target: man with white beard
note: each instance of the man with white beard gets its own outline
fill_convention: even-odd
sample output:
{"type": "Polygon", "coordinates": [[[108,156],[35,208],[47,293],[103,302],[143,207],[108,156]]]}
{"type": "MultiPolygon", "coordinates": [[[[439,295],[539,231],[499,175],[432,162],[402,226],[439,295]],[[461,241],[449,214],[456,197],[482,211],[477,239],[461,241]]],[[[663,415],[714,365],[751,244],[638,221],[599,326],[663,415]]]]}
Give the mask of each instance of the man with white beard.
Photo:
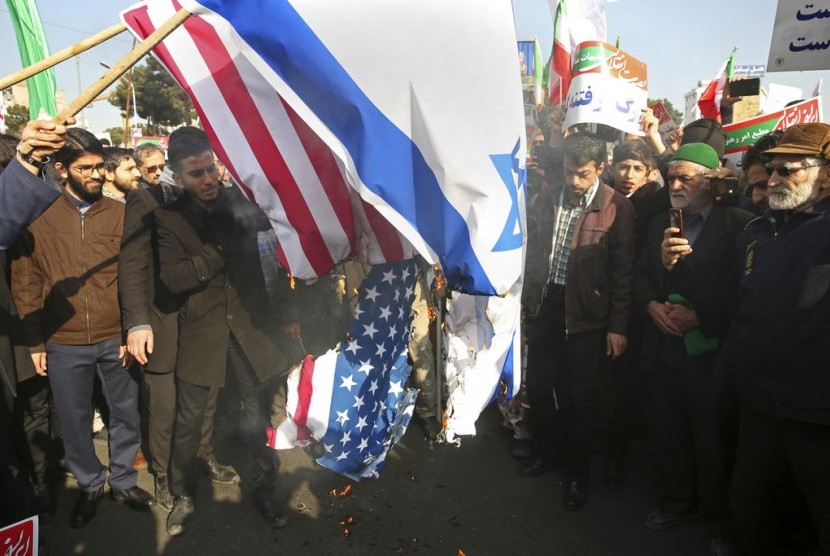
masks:
{"type": "Polygon", "coordinates": [[[731,490],[735,527],[746,554],[761,555],[777,553],[788,502],[794,495],[803,497],[818,534],[819,553],[830,554],[830,474],[826,473],[830,455],[830,352],[827,348],[830,329],[830,125],[823,123],[796,124],[785,131],[778,146],[765,152],[769,159],[767,165],[770,214],[752,222],[739,238],[742,271],[741,303],[725,350],[735,368],[742,401],[737,457],[731,490]]]}
{"type": "Polygon", "coordinates": [[[714,363],[721,341],[725,338],[737,299],[740,270],[735,249],[737,237],[752,218],[751,214],[735,207],[715,204],[709,176],[721,165],[714,148],[702,143],[688,143],[676,151],[668,165],[667,184],[673,209],[681,209],[684,222],[683,230],[670,224],[669,211],[656,215],[650,227],[638,265],[634,283],[636,310],[644,311],[648,317],[643,335],[642,366],[649,371],[650,395],[649,416],[658,472],[659,507],[645,518],[646,527],[656,530],[668,529],[699,516],[706,522],[714,553],[722,553],[729,545],[725,538],[729,515],[727,496],[727,457],[721,439],[721,421],[710,400],[710,393],[715,381],[714,363]]]}

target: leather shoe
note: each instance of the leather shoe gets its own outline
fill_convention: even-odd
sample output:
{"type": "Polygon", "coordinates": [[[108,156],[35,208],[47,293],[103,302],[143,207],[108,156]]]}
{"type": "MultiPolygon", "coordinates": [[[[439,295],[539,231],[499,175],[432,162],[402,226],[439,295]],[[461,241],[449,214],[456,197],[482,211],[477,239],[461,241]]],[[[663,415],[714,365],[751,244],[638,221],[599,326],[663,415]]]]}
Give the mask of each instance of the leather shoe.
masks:
{"type": "Polygon", "coordinates": [[[524,465],[519,470],[519,474],[524,477],[534,477],[545,473],[548,471],[559,468],[563,465],[557,460],[541,456],[537,456],[524,465]]]}
{"type": "Polygon", "coordinates": [[[99,501],[103,494],[103,487],[91,492],[81,491],[78,499],[71,511],[70,516],[70,524],[72,528],[81,528],[88,524],[91,519],[96,515],[98,501],[99,501]]]}
{"type": "Polygon", "coordinates": [[[422,430],[426,439],[433,441],[437,440],[439,435],[443,428],[441,423],[433,416],[431,417],[423,418],[419,419],[422,430]]]}
{"type": "Polygon", "coordinates": [[[32,508],[34,512],[38,514],[40,520],[43,521],[52,519],[56,512],[56,497],[55,492],[51,485],[45,484],[37,484],[32,487],[33,497],[33,504],[32,508]]]}
{"type": "Polygon", "coordinates": [[[155,506],[155,501],[152,495],[148,492],[136,485],[122,490],[111,490],[110,495],[113,501],[125,504],[132,509],[138,511],[148,511],[155,506]]]}
{"type": "Polygon", "coordinates": [[[693,520],[697,517],[693,511],[677,512],[671,510],[657,509],[648,514],[645,519],[645,524],[649,529],[656,530],[665,530],[693,520]]]}
{"type": "Polygon", "coordinates": [[[610,460],[605,464],[603,471],[603,481],[606,487],[611,490],[618,490],[625,484],[625,472],[623,467],[617,460],[610,460]]]}
{"type": "Polygon", "coordinates": [[[587,484],[583,482],[573,480],[566,483],[566,489],[563,496],[563,508],[568,511],[577,511],[583,506],[587,499],[587,484]]]}
{"type": "Polygon", "coordinates": [[[275,500],[270,490],[266,488],[254,490],[254,503],[256,508],[272,528],[281,528],[286,526],[288,522],[287,516],[280,510],[279,505],[275,500]]]}
{"type": "Polygon", "coordinates": [[[156,504],[168,511],[172,510],[173,502],[173,496],[170,494],[168,476],[165,474],[158,474],[155,478],[155,496],[156,504]]]}
{"type": "Polygon", "coordinates": [[[195,512],[195,503],[193,497],[183,496],[176,496],[173,502],[173,506],[171,511],[167,518],[166,526],[169,536],[176,536],[184,533],[187,520],[195,512]]]}
{"type": "Polygon", "coordinates": [[[209,476],[211,482],[216,484],[233,485],[241,483],[240,477],[236,471],[232,466],[222,464],[217,461],[216,456],[212,454],[203,458],[199,458],[203,473],[209,476]]]}

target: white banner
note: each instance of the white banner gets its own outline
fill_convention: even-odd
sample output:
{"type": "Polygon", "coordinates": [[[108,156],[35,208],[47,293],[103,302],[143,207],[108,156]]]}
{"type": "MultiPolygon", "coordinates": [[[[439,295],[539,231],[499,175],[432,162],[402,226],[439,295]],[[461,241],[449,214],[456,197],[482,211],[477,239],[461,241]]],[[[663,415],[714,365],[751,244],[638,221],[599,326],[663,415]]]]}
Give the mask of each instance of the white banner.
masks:
{"type": "Polygon", "coordinates": [[[573,64],[573,75],[565,103],[565,115],[564,124],[566,128],[578,123],[598,123],[605,124],[625,132],[643,136],[637,121],[647,104],[647,86],[646,65],[633,57],[609,44],[597,41],[589,41],[579,45],[573,64]]]}
{"type": "Polygon", "coordinates": [[[779,0],[775,20],[767,67],[768,72],[812,70],[830,69],[830,0],[810,0],[810,2],[795,2],[791,0],[779,0]]]}

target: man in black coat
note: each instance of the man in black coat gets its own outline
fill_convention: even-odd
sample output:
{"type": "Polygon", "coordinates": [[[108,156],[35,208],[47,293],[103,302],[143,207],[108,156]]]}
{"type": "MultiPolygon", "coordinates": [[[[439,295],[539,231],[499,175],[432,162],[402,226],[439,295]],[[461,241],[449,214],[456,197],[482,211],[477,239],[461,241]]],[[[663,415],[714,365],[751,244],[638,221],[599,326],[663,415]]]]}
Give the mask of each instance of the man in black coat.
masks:
{"type": "MultiPolygon", "coordinates": [[[[151,459],[151,470],[155,479],[155,495],[157,504],[170,511],[173,502],[169,487],[169,470],[176,405],[176,390],[174,376],[178,338],[178,311],[182,302],[181,296],[172,294],[162,282],[160,276],[157,227],[155,217],[155,210],[173,202],[181,196],[182,190],[161,181],[155,184],[142,181],[145,186],[130,192],[126,199],[124,229],[119,260],[119,287],[128,350],[143,367],[143,379],[148,395],[148,437],[151,459]]],[[[213,424],[219,387],[212,390],[202,427],[202,436],[198,452],[199,462],[213,482],[220,484],[237,484],[241,480],[233,467],[219,463],[214,455],[213,440],[213,424]]],[[[173,132],[172,137],[195,130],[198,134],[204,133],[194,128],[182,128],[173,132]]]]}
{"type": "MultiPolygon", "coordinates": [[[[171,467],[171,491],[175,498],[167,523],[168,534],[183,534],[187,520],[194,510],[195,475],[192,471],[200,438],[201,426],[211,389],[224,386],[226,367],[234,372],[243,402],[240,429],[245,442],[250,447],[256,466],[253,480],[255,504],[272,526],[282,528],[288,521],[273,499],[278,462],[276,452],[266,447],[266,425],[280,420],[280,416],[269,415],[273,394],[284,393],[285,373],[290,362],[285,336],[281,331],[279,318],[285,316],[284,306],[269,298],[260,262],[257,241],[258,233],[268,228],[269,222],[260,209],[246,199],[238,188],[221,188],[212,151],[204,136],[188,133],[170,139],[169,157],[176,181],[185,191],[180,199],[156,211],[161,280],[172,293],[182,296],[183,304],[179,312],[178,350],[176,359],[177,407],[171,467]]],[[[275,407],[284,409],[284,403],[276,403],[275,407]]]]}
{"type": "Polygon", "coordinates": [[[669,163],[668,184],[672,207],[682,210],[685,226],[682,238],[680,229],[671,226],[668,212],[657,216],[650,227],[635,279],[636,309],[648,314],[643,341],[643,364],[650,370],[651,426],[659,473],[660,507],[645,518],[650,529],[666,529],[690,519],[699,511],[708,524],[713,544],[721,544],[728,515],[727,480],[717,414],[708,396],[713,382],[713,364],[720,342],[724,339],[737,298],[738,274],[735,250],[736,238],[753,216],[738,208],[714,204],[706,172],[719,167],[719,159],[714,149],[703,143],[690,143],[680,148],[669,163]]]}

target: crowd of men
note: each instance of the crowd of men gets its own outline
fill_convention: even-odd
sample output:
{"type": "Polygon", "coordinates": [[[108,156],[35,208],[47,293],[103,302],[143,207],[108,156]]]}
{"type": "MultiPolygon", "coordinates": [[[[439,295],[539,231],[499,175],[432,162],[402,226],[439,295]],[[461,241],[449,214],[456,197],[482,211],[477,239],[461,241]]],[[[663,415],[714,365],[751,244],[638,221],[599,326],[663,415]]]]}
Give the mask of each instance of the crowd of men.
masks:
{"type": "Polygon", "coordinates": [[[516,450],[514,456],[528,456],[519,473],[529,477],[562,468],[564,510],[578,511],[587,501],[590,460],[597,437],[603,439],[603,483],[613,490],[624,484],[626,450],[638,416],[644,415],[654,452],[659,505],[643,519],[648,528],[661,531],[698,518],[706,524],[713,554],[774,554],[789,543],[830,553],[830,379],[830,359],[822,345],[830,317],[830,124],[799,124],[763,137],[744,154],[740,171],[724,158],[724,133],[719,121],[699,119],[675,134],[667,147],[658,134],[656,117],[647,109],[640,120],[645,138],[628,137],[601,126],[576,125],[560,136],[560,115],[553,110],[534,138],[528,196],[528,249],[523,300],[528,348],[526,383],[534,451],[516,450]]]}
{"type": "MultiPolygon", "coordinates": [[[[647,418],[658,476],[658,507],[644,518],[646,527],[660,531],[697,518],[705,521],[713,553],[774,554],[786,540],[803,535],[830,554],[830,361],[821,343],[830,321],[830,124],[799,124],[763,138],[743,155],[742,172],[724,163],[724,134],[719,122],[701,119],[688,125],[666,146],[658,135],[656,118],[647,110],[641,120],[645,138],[613,137],[583,125],[562,132],[555,111],[534,139],[528,194],[528,249],[523,300],[528,357],[526,382],[533,444],[519,473],[529,478],[557,468],[564,470],[563,508],[577,512],[588,500],[591,460],[598,436],[605,435],[602,483],[615,490],[625,482],[627,446],[640,413],[647,418]]],[[[255,506],[273,528],[288,521],[275,492],[280,458],[265,445],[265,430],[285,420],[286,370],[303,357],[301,302],[285,276],[263,273],[262,234],[274,233],[265,214],[232,183],[201,130],[187,126],[171,133],[167,155],[156,145],[105,149],[90,132],[44,122],[29,122],[20,138],[0,138],[0,247],[2,251],[0,362],[4,384],[0,461],[3,523],[34,512],[46,517],[55,513],[53,428],[58,421],[67,466],[80,487],[69,521],[77,529],[91,522],[108,483],[110,498],[137,510],[165,507],[169,535],[183,534],[192,516],[199,474],[225,485],[251,481],[255,506]],[[212,443],[217,400],[230,375],[240,391],[239,436],[249,449],[253,470],[242,475],[217,460],[212,443]],[[92,439],[93,385],[100,380],[108,422],[110,458],[106,466],[98,459],[92,439]],[[139,414],[145,417],[154,494],[139,488],[134,462],[142,440],[139,414]]],[[[418,383],[432,393],[428,305],[422,298],[415,309],[416,330],[410,345],[418,383]]],[[[435,400],[425,395],[421,413],[427,436],[436,436],[435,400]]]]}

